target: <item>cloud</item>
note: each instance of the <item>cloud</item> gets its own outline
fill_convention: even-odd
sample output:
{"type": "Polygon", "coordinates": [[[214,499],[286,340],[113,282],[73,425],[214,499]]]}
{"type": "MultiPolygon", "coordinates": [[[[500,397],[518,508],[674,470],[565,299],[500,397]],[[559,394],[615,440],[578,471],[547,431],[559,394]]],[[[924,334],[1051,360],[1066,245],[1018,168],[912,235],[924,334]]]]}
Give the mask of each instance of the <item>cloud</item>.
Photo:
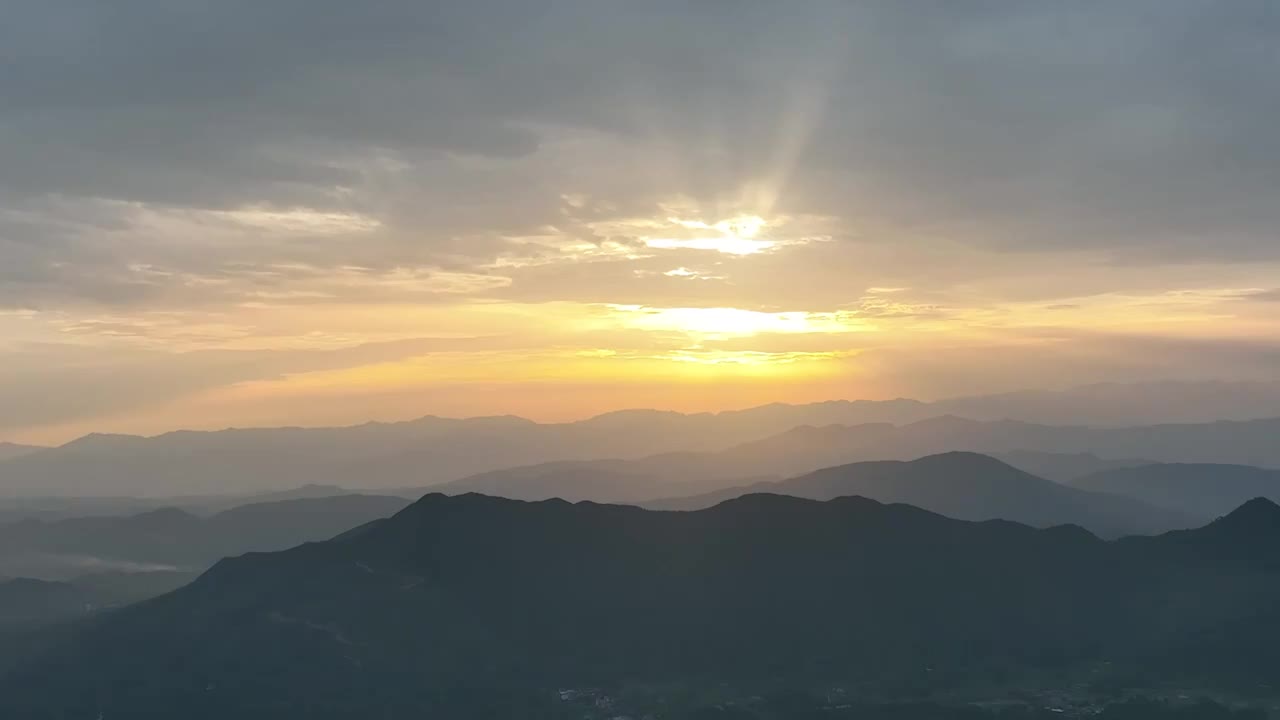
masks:
{"type": "MultiPolygon", "coordinates": [[[[85,346],[180,352],[178,376],[141,393],[158,399],[190,392],[192,376],[233,384],[244,376],[198,351],[267,351],[327,337],[327,350],[421,336],[480,336],[514,318],[573,351],[593,348],[582,329],[618,321],[599,307],[686,308],[703,328],[708,309],[729,308],[726,319],[851,314],[883,336],[859,339],[859,351],[898,345],[919,352],[985,333],[1102,326],[1124,335],[1143,322],[1153,334],[1177,338],[1213,324],[1239,343],[1274,332],[1280,319],[1267,301],[1279,269],[1280,151],[1269,120],[1280,114],[1280,15],[1265,1],[1161,0],[1003,3],[851,2],[527,0],[341,2],[337,0],[133,0],[126,2],[16,0],[6,7],[0,113],[0,309],[34,314],[20,324],[0,314],[0,330],[47,345],[22,379],[30,387],[72,387],[85,346]]],[[[843,352],[824,334],[761,332],[712,352],[843,352]]],[[[160,359],[121,354],[109,374],[90,363],[81,377],[145,385],[160,359]]],[[[668,327],[613,350],[636,355],[687,352],[668,327]]],[[[283,353],[264,367],[307,372],[318,355],[283,353]]],[[[51,400],[50,419],[72,417],[83,398],[51,400]]],[[[20,365],[16,341],[0,336],[0,363],[20,365]]]]}
{"type": "MultiPolygon", "coordinates": [[[[1265,119],[1280,109],[1274,45],[1280,22],[1264,3],[1146,0],[1126,4],[1033,2],[1003,7],[940,8],[937,4],[816,2],[785,10],[762,3],[629,3],[562,0],[537,5],[506,0],[462,4],[392,0],[362,7],[340,2],[134,2],[109,12],[86,0],[56,6],[28,0],[14,7],[1,40],[8,49],[0,186],[22,193],[54,193],[206,207],[233,207],[266,199],[281,205],[326,205],[336,189],[360,189],[391,160],[432,194],[450,192],[424,164],[473,155],[478,163],[451,171],[468,191],[497,179],[549,143],[596,133],[641,152],[628,174],[657,175],[665,187],[617,187],[630,193],[679,192],[705,201],[755,182],[779,202],[819,210],[878,211],[887,220],[1010,244],[1056,242],[1195,254],[1271,254],[1261,234],[1276,217],[1268,196],[1280,169],[1265,119]]],[[[552,181],[569,182],[585,168],[561,168],[552,181]]]]}
{"type": "Polygon", "coordinates": [[[876,378],[883,393],[909,392],[915,396],[933,398],[1006,391],[1011,388],[1049,387],[1056,388],[1099,382],[1142,383],[1153,379],[1199,381],[1218,378],[1267,382],[1274,381],[1276,363],[1280,361],[1280,342],[1226,338],[1174,338],[1135,334],[1046,328],[1036,332],[992,338],[982,342],[954,342],[937,344],[924,352],[917,346],[873,348],[857,356],[860,371],[876,378]],[[1059,378],[1057,384],[1045,378],[1059,378]]]}
{"type": "MultiPolygon", "coordinates": [[[[337,349],[296,349],[237,351],[200,351],[178,354],[153,349],[84,347],[72,349],[64,345],[30,345],[6,355],[6,371],[0,382],[0,433],[23,427],[49,425],[111,416],[173,402],[203,391],[249,381],[276,379],[284,375],[354,367],[451,350],[484,348],[492,340],[424,338],[367,344],[337,349]]],[[[143,332],[142,328],[126,328],[126,332],[143,332]]]]}

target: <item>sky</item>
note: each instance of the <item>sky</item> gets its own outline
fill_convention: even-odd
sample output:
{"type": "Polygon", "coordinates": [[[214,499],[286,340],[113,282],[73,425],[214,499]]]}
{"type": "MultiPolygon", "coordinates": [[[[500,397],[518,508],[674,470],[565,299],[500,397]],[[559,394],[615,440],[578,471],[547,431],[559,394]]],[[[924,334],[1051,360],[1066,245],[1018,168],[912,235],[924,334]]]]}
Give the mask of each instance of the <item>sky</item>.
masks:
{"type": "Polygon", "coordinates": [[[940,397],[1098,382],[1179,379],[1270,380],[1280,373],[1280,5],[1269,0],[885,1],[625,0],[270,0],[2,0],[0,63],[0,439],[52,444],[91,431],[154,433],[181,427],[338,424],[424,415],[514,414],[557,421],[630,406],[704,410],[837,398],[940,397]]]}

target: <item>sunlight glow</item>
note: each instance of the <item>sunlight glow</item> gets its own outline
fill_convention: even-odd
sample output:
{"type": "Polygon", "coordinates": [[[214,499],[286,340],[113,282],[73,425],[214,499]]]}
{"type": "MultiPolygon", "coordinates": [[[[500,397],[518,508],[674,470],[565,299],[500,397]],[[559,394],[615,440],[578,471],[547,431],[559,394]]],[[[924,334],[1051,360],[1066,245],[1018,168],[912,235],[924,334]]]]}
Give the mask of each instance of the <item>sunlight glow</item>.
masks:
{"type": "Polygon", "coordinates": [[[672,330],[710,336],[747,336],[765,333],[840,333],[866,331],[872,328],[852,312],[814,313],[795,311],[771,313],[727,307],[703,308],[655,308],[640,306],[611,305],[610,307],[623,313],[623,321],[637,328],[652,330],[672,330]]]}
{"type": "Polygon", "coordinates": [[[732,255],[747,255],[756,254],[775,247],[776,243],[769,241],[729,236],[714,238],[700,238],[686,239],[664,238],[652,238],[645,241],[648,247],[658,249],[683,249],[710,250],[732,255]]]}
{"type": "Polygon", "coordinates": [[[701,351],[683,350],[667,354],[662,358],[672,361],[705,365],[768,366],[781,365],[792,365],[796,363],[831,360],[849,356],[847,352],[792,352],[776,353],[757,351],[701,351]]]}
{"type": "Polygon", "coordinates": [[[774,241],[756,238],[768,223],[761,217],[753,215],[741,215],[709,224],[700,220],[690,220],[672,217],[667,220],[676,226],[693,231],[715,231],[719,233],[719,237],[663,238],[649,238],[644,241],[648,247],[659,249],[685,249],[710,250],[733,255],[747,255],[759,253],[775,248],[778,244],[774,241]]]}

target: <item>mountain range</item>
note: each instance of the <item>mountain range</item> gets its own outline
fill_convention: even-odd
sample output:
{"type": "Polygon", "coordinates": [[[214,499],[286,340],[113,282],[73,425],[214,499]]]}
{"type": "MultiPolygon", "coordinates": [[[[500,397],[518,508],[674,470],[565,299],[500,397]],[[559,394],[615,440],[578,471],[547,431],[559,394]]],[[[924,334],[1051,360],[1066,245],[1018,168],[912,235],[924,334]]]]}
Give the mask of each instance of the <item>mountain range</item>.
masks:
{"type": "MultiPolygon", "coordinates": [[[[134,496],[20,496],[0,497],[0,526],[27,519],[50,521],[80,518],[136,515],[155,510],[177,508],[196,515],[208,516],[241,506],[288,500],[313,499],[362,494],[354,490],[336,485],[308,484],[290,489],[237,494],[138,497],[134,496]]],[[[414,500],[425,492],[416,488],[406,488],[401,490],[379,489],[378,495],[401,495],[414,500]]]]}
{"type": "Polygon", "coordinates": [[[309,541],[323,540],[373,520],[390,516],[410,503],[399,497],[347,495],[331,497],[285,500],[239,506],[205,518],[177,508],[164,508],[129,516],[86,517],[53,521],[29,520],[0,526],[0,575],[63,581],[96,571],[203,570],[221,558],[251,551],[281,550],[309,541]]]}
{"type": "Polygon", "coordinates": [[[827,468],[783,481],[758,483],[699,495],[643,503],[646,508],[669,510],[695,510],[710,507],[734,498],[753,493],[770,493],[825,501],[844,496],[860,496],[887,503],[904,503],[962,520],[1009,520],[1037,527],[1078,525],[1104,537],[1156,533],[1199,525],[1211,517],[1192,510],[1163,509],[1123,495],[1077,489],[1034,476],[988,456],[963,451],[924,457],[911,462],[893,461],[865,462],[827,468]]]}
{"type": "MultiPolygon", "coordinates": [[[[187,587],[27,644],[0,679],[0,711],[11,717],[337,718],[341,717],[480,716],[476,709],[521,691],[552,704],[555,688],[679,683],[707,688],[723,684],[853,684],[875,694],[927,677],[930,687],[1017,682],[1029,672],[1077,673],[1093,682],[1252,686],[1273,681],[1280,645],[1280,506],[1258,499],[1201,529],[1107,542],[1075,527],[1036,529],[1006,521],[966,522],[908,506],[847,497],[824,502],[772,495],[749,495],[695,512],[658,512],[622,506],[432,494],[393,516],[320,543],[224,560],[187,587]]],[[[541,716],[526,704],[524,717],[541,716]]]]}
{"type": "Polygon", "coordinates": [[[1103,459],[1090,452],[1058,453],[1018,450],[1004,453],[990,453],[995,457],[1008,464],[1034,475],[1059,483],[1068,484],[1076,479],[1107,470],[1153,464],[1152,461],[1132,458],[1103,459]]]}
{"type": "MultiPolygon", "coordinates": [[[[638,503],[779,480],[785,475],[820,469],[824,460],[845,455],[854,459],[865,453],[857,447],[844,454],[839,447],[822,449],[811,456],[783,446],[761,453],[750,446],[713,453],[667,453],[632,460],[628,459],[561,461],[509,468],[479,474],[431,487],[431,491],[453,494],[478,493],[525,500],[561,499],[617,503],[638,503]]],[[[1150,463],[1140,460],[1103,460],[1090,454],[1069,454],[1018,452],[992,456],[1029,473],[1064,483],[1102,470],[1150,463]]],[[[394,494],[413,494],[410,488],[390,490],[394,494]]]]}
{"type": "Polygon", "coordinates": [[[403,423],[376,423],[344,428],[278,428],[174,433],[153,437],[93,434],[59,447],[0,460],[0,496],[169,496],[256,493],[310,484],[353,485],[363,490],[385,487],[425,487],[512,467],[575,460],[631,460],[672,453],[716,453],[735,448],[745,456],[738,477],[787,476],[831,465],[864,460],[906,459],[949,450],[1074,454],[1091,453],[1106,461],[1140,458],[1162,462],[1228,463],[1280,467],[1280,451],[1273,442],[1280,420],[1249,420],[1265,410],[1280,418],[1280,385],[1183,383],[1124,386],[1091,386],[1061,393],[1024,393],[923,403],[915,400],[825,402],[806,405],[771,405],[739,411],[690,415],[649,410],[620,411],[577,422],[542,424],[515,417],[456,419],[429,417],[403,423]],[[1223,398],[1232,399],[1234,410],[1221,414],[1239,421],[1118,427],[1132,418],[1200,419],[1221,406],[1223,398]],[[823,453],[792,464],[779,459],[796,448],[823,453]],[[774,457],[766,468],[750,468],[750,453],[774,457]],[[1029,420],[1084,421],[1108,425],[1044,425],[1029,420]]]}
{"type": "Polygon", "coordinates": [[[1280,418],[1238,422],[1224,421],[1201,424],[1171,424],[1110,428],[1075,426],[1048,426],[1008,420],[987,422],[947,415],[900,426],[884,424],[804,426],[736,448],[735,452],[762,458],[802,455],[822,466],[867,459],[903,459],[952,450],[965,450],[987,453],[1014,453],[1030,451],[1041,453],[1072,454],[1088,453],[1104,459],[1145,458],[1156,462],[1233,463],[1266,467],[1280,465],[1280,446],[1273,441],[1280,431],[1280,418]]]}
{"type": "Polygon", "coordinates": [[[798,457],[779,464],[776,459],[754,466],[753,460],[730,449],[719,453],[667,453],[630,460],[612,459],[550,462],[486,472],[431,487],[432,491],[453,495],[476,493],[523,500],[540,500],[556,498],[572,501],[586,500],[615,503],[635,503],[673,494],[684,494],[738,485],[744,482],[776,479],[791,467],[804,467],[804,461],[798,457]]]}
{"type": "Polygon", "coordinates": [[[1153,464],[1107,470],[1074,479],[1070,484],[1081,489],[1125,495],[1135,498],[1154,506],[1176,511],[1194,513],[1211,517],[1224,514],[1248,499],[1262,496],[1280,502],[1280,471],[1239,465],[1189,463],[1185,464],[1153,464]]]}
{"type": "MultiPolygon", "coordinates": [[[[430,488],[448,494],[474,492],[528,500],[555,498],[631,503],[694,495],[797,476],[825,468],[857,462],[914,459],[955,449],[989,454],[1027,472],[1069,483],[1102,471],[1154,463],[1137,457],[1234,456],[1280,462],[1280,451],[1272,441],[1280,431],[1280,420],[1102,429],[1095,428],[1042,426],[1012,421],[984,422],[945,416],[900,426],[883,423],[857,425],[801,426],[780,434],[719,451],[667,453],[634,459],[563,461],[489,471],[430,488]],[[1099,457],[1097,450],[1115,459],[1099,457]]],[[[1167,508],[1201,520],[1218,514],[1193,507],[1167,508]]],[[[1264,492],[1245,496],[1233,492],[1225,498],[1230,507],[1264,492]]],[[[1129,494],[1117,487],[1115,494],[1129,494]]]]}
{"type": "Polygon", "coordinates": [[[46,449],[41,447],[4,442],[0,442],[0,461],[2,461],[34,453],[46,449]]]}
{"type": "Polygon", "coordinates": [[[197,576],[191,573],[158,571],[154,572],[116,572],[89,574],[67,581],[51,581],[26,578],[0,579],[0,631],[31,628],[76,619],[164,594],[190,582],[197,576]]]}

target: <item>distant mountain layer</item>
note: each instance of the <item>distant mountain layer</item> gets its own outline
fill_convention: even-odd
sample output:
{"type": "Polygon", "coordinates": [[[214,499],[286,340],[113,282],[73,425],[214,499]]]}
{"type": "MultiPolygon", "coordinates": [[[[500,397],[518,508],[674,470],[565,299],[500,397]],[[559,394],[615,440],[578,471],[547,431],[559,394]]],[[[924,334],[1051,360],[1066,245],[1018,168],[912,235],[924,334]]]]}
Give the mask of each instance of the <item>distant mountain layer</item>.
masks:
{"type": "Polygon", "coordinates": [[[289,500],[241,506],[206,518],[173,508],[156,510],[133,516],[80,518],[47,522],[30,520],[0,527],[0,574],[58,579],[73,577],[96,570],[202,570],[221,558],[251,551],[280,550],[306,542],[323,540],[373,520],[388,517],[408,505],[410,501],[396,497],[350,495],[325,498],[289,500]]]}
{"type": "Polygon", "coordinates": [[[1280,382],[1190,382],[1167,381],[1140,383],[1102,383],[1075,387],[1063,391],[1033,390],[943,400],[932,404],[932,415],[951,414],[982,420],[1012,419],[1041,424],[1116,426],[1168,423],[1205,423],[1217,420],[1247,420],[1280,416],[1280,382]]]}
{"type": "Polygon", "coordinates": [[[1280,418],[1240,422],[1218,422],[1203,424],[1176,424],[1115,428],[1047,426],[1013,421],[983,422],[952,416],[936,418],[900,426],[873,424],[852,426],[798,427],[788,432],[735,448],[735,454],[763,459],[793,456],[820,467],[861,460],[904,459],[951,450],[963,450],[995,454],[1027,452],[1066,454],[1088,453],[1106,459],[1147,458],[1155,462],[1228,462],[1259,466],[1280,465],[1280,445],[1274,441],[1280,434],[1280,418]]]}
{"type": "MultiPolygon", "coordinates": [[[[428,417],[410,422],[313,429],[288,428],[171,433],[153,438],[94,434],[55,449],[0,461],[0,495],[135,496],[241,494],[285,489],[311,483],[372,488],[432,485],[512,467],[573,460],[637,459],[659,454],[717,452],[785,433],[799,426],[821,429],[836,425],[855,429],[841,453],[785,470],[784,475],[857,460],[904,459],[942,451],[1090,453],[1107,460],[1142,458],[1160,462],[1216,462],[1280,467],[1280,451],[1271,440],[1280,420],[1119,428],[1055,427],[1003,419],[1120,424],[1153,417],[1178,419],[1280,417],[1280,384],[1155,384],[1131,386],[1093,386],[1060,393],[1025,393],[924,403],[912,400],[832,402],[803,405],[775,405],[715,414],[684,414],[646,410],[615,412],[575,423],[541,424],[514,417],[451,419],[428,417]],[[976,427],[958,428],[954,421],[929,421],[948,414],[980,420],[976,427]],[[889,444],[881,448],[876,433],[885,435],[889,444]]],[[[770,475],[772,470],[754,470],[738,477],[770,475]]]]}
{"type": "MultiPolygon", "coordinates": [[[[1143,466],[1108,470],[1076,479],[1070,484],[1082,489],[1126,495],[1158,507],[1213,516],[1224,514],[1250,498],[1263,497],[1280,501],[1280,471],[1237,465],[1209,464],[1152,464],[1143,466]]],[[[1280,435],[1275,440],[1280,444],[1280,435]]]]}
{"type": "Polygon", "coordinates": [[[103,573],[87,575],[70,581],[60,582],[23,578],[0,580],[0,630],[27,629],[75,619],[123,606],[169,592],[195,579],[195,574],[176,572],[147,572],[143,573],[103,573]]]}
{"type": "Polygon", "coordinates": [[[0,442],[0,461],[8,460],[41,451],[47,448],[3,442],[0,442]]]}
{"type": "Polygon", "coordinates": [[[223,561],[192,584],[168,595],[107,615],[70,633],[50,635],[41,651],[27,650],[0,679],[0,714],[15,717],[235,717],[258,718],[476,716],[473,705],[528,689],[548,698],[555,688],[677,682],[691,688],[790,682],[809,687],[854,684],[884,693],[929,669],[932,689],[1016,678],[1019,673],[1070,672],[1097,682],[1183,683],[1193,687],[1252,687],[1271,680],[1280,655],[1280,506],[1257,500],[1205,528],[1107,543],[1077,528],[1037,530],[1010,522],[961,522],[907,506],[846,497],[824,503],[774,495],[750,495],[698,512],[676,513],[558,501],[526,503],[474,495],[429,495],[390,519],[321,543],[223,561]]]}
{"type": "MultiPolygon", "coordinates": [[[[0,496],[0,526],[27,519],[50,521],[80,518],[136,515],[155,510],[177,508],[196,515],[207,516],[245,505],[297,499],[318,499],[337,496],[362,494],[354,490],[334,485],[309,484],[291,489],[239,494],[191,495],[159,497],[113,496],[0,496]]],[[[415,499],[426,492],[417,488],[398,491],[379,489],[378,495],[399,495],[403,492],[406,498],[415,499]]]]}
{"type": "MultiPolygon", "coordinates": [[[[798,427],[783,433],[718,452],[664,454],[629,460],[566,461],[504,469],[469,477],[431,488],[449,494],[472,492],[532,500],[555,498],[630,503],[701,494],[804,474],[823,468],[864,461],[907,460],[959,449],[993,455],[1033,474],[1044,471],[1063,483],[1094,472],[1151,463],[1127,458],[1213,455],[1272,458],[1280,463],[1280,448],[1272,441],[1280,431],[1280,420],[1108,429],[1042,426],[1010,421],[982,422],[947,416],[901,426],[882,423],[851,426],[798,427]],[[1117,459],[1098,457],[1094,451],[1117,459]]],[[[1201,510],[1177,508],[1196,519],[1214,516],[1201,510]]],[[[1177,527],[1188,519],[1164,527],[1177,527]]]]}
{"type": "Polygon", "coordinates": [[[742,462],[730,450],[720,453],[669,453],[632,460],[592,460],[552,462],[487,472],[437,486],[431,486],[431,490],[451,495],[477,493],[521,500],[540,500],[558,498],[571,501],[588,500],[600,502],[634,503],[663,496],[715,489],[751,481],[762,481],[776,479],[769,471],[777,467],[761,469],[742,462]]]}
{"type": "Polygon", "coordinates": [[[1006,463],[1037,476],[1060,483],[1069,483],[1075,479],[1103,471],[1152,464],[1150,460],[1134,459],[1105,459],[1088,452],[1060,453],[1018,450],[1013,452],[995,453],[994,456],[1006,463]]]}
{"type": "Polygon", "coordinates": [[[985,455],[957,452],[922,458],[911,462],[887,461],[857,463],[824,469],[792,479],[721,490],[712,493],[645,503],[650,509],[699,510],[749,493],[771,493],[824,501],[843,496],[861,496],[888,503],[905,503],[961,520],[1010,520],[1038,527],[1074,524],[1106,537],[1155,533],[1201,525],[1210,517],[1191,511],[1175,511],[1158,508],[1126,496],[1081,490],[1041,479],[985,455]]]}

